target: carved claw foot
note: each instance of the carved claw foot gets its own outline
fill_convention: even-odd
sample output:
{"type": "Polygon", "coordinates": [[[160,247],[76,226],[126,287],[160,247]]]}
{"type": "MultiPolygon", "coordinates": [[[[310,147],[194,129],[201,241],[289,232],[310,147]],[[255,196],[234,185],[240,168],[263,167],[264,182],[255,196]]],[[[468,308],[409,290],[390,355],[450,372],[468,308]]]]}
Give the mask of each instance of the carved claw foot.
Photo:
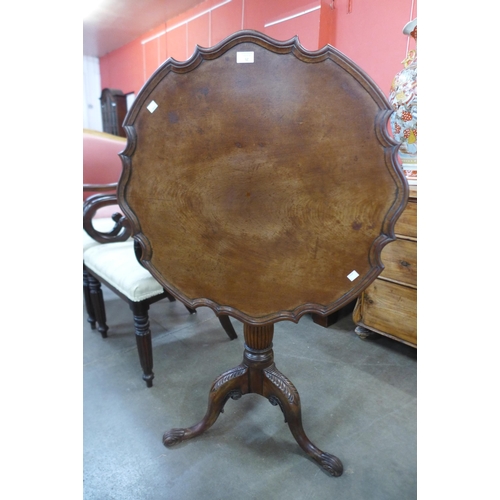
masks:
{"type": "Polygon", "coordinates": [[[343,472],[343,464],[338,458],[333,455],[323,452],[316,460],[319,464],[326,472],[332,476],[337,477],[341,476],[343,472]]]}
{"type": "Polygon", "coordinates": [[[167,447],[171,447],[183,441],[186,431],[186,429],[175,428],[171,430],[164,433],[163,438],[163,444],[167,447]]]}

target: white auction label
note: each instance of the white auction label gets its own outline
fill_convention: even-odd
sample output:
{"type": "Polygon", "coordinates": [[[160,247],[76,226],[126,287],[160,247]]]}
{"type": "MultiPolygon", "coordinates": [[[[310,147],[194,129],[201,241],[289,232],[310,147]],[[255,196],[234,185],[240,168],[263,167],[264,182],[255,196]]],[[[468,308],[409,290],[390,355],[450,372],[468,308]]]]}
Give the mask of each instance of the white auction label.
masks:
{"type": "Polygon", "coordinates": [[[152,113],[156,110],[158,106],[156,102],[153,99],[147,107],[148,110],[152,113]]]}
{"type": "Polygon", "coordinates": [[[237,52],[236,62],[239,63],[254,63],[254,53],[255,52],[252,51],[248,52],[237,52]]]}
{"type": "Polygon", "coordinates": [[[346,277],[351,281],[354,281],[359,275],[359,273],[354,270],[346,277]]]}

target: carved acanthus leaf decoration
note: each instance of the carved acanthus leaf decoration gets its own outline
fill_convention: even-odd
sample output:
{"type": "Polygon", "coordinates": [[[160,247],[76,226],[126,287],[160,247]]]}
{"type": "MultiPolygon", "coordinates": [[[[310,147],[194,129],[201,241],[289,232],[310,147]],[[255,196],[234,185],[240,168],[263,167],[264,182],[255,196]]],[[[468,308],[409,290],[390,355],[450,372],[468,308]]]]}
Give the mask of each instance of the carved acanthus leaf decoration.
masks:
{"type": "Polygon", "coordinates": [[[238,377],[246,373],[248,368],[244,365],[240,365],[224,373],[217,378],[214,382],[212,388],[212,392],[216,391],[225,384],[229,381],[238,377]]]}
{"type": "Polygon", "coordinates": [[[288,378],[274,368],[264,369],[264,374],[286,397],[290,403],[296,405],[300,404],[299,397],[298,393],[295,387],[288,378]]]}

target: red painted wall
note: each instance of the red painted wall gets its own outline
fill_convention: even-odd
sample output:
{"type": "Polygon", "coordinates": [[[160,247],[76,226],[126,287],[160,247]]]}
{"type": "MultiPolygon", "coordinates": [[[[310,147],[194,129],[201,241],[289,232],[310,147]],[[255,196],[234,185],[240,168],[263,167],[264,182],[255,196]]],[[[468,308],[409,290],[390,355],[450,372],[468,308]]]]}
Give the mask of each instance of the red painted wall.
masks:
{"type": "Polygon", "coordinates": [[[340,50],[365,70],[368,74],[381,88],[385,95],[389,94],[392,79],[404,66],[400,63],[406,58],[408,41],[410,40],[409,51],[415,48],[413,39],[403,34],[402,30],[405,24],[417,16],[417,0],[335,0],[336,14],[335,29],[332,34],[333,40],[329,42],[340,50]]]}
{"type": "Polygon", "coordinates": [[[157,27],[125,46],[102,57],[100,61],[102,88],[117,88],[126,93],[133,92],[137,93],[158,66],[169,57],[186,61],[192,54],[196,45],[207,47],[213,46],[239,29],[254,29],[279,40],[288,40],[297,34],[301,43],[307,50],[315,50],[329,43],[351,58],[372,77],[387,96],[393,76],[402,68],[401,61],[405,58],[408,38],[402,34],[402,28],[408,21],[416,16],[416,0],[206,0],[195,7],[157,27]]]}

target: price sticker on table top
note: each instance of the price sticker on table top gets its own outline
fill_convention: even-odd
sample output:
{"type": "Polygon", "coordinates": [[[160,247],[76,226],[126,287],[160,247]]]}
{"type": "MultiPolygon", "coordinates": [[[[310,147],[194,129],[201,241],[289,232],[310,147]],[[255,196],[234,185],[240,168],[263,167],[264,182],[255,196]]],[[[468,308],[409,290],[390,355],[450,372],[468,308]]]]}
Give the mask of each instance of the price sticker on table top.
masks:
{"type": "Polygon", "coordinates": [[[250,51],[246,52],[237,52],[236,57],[236,62],[239,63],[254,63],[254,53],[253,51],[250,51]]]}
{"type": "Polygon", "coordinates": [[[148,111],[149,109],[150,113],[152,113],[157,109],[158,105],[153,99],[147,107],[148,111]]]}
{"type": "Polygon", "coordinates": [[[347,277],[350,281],[354,281],[359,275],[359,273],[357,271],[353,270],[347,277]]]}

